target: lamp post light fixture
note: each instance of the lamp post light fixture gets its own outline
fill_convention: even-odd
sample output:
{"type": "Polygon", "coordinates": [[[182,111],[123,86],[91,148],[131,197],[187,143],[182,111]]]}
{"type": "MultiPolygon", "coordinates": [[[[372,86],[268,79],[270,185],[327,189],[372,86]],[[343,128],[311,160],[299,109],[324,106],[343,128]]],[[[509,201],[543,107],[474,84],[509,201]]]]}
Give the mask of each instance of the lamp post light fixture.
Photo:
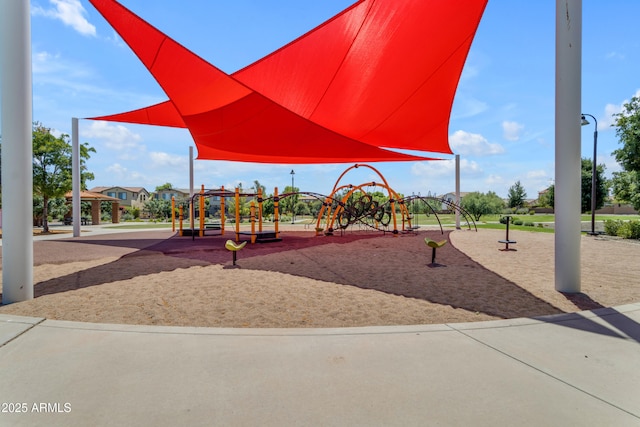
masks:
{"type": "Polygon", "coordinates": [[[586,234],[593,235],[597,235],[601,233],[595,231],[595,221],[596,199],[597,155],[597,139],[598,133],[597,126],[597,122],[596,118],[592,115],[583,113],[581,116],[581,125],[584,126],[590,124],[590,123],[585,116],[589,116],[593,119],[595,127],[594,134],[594,144],[592,166],[592,178],[591,201],[591,231],[586,234]]]}
{"type": "MultiPolygon", "coordinates": [[[[291,199],[292,209],[292,224],[296,223],[295,222],[295,205],[294,203],[295,199],[293,198],[291,199]]],[[[294,191],[294,178],[295,172],[292,168],[291,173],[290,171],[292,181],[291,190],[292,194],[294,191]]]]}

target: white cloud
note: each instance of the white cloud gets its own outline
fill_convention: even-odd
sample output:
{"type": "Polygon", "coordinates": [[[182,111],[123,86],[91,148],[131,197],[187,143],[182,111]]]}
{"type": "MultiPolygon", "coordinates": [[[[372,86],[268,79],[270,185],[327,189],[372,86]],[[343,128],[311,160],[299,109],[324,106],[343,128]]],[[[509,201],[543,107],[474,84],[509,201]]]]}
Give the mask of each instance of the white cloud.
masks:
{"type": "Polygon", "coordinates": [[[547,174],[546,171],[542,170],[535,170],[527,172],[526,176],[528,179],[532,179],[547,178],[547,174]]]}
{"type": "Polygon", "coordinates": [[[121,177],[126,176],[128,171],[127,168],[117,163],[116,163],[112,165],[111,165],[106,168],[107,169],[105,170],[111,174],[115,175],[116,179],[121,177]]]}
{"type": "Polygon", "coordinates": [[[85,17],[86,11],[79,0],[48,0],[54,8],[52,9],[46,9],[37,6],[32,9],[33,15],[39,15],[59,20],[81,34],[87,36],[96,36],[96,30],[95,26],[89,23],[85,17]]]}
{"type": "Polygon", "coordinates": [[[460,130],[449,136],[450,143],[454,151],[462,155],[469,155],[482,156],[500,154],[504,152],[504,148],[500,145],[495,143],[491,143],[480,134],[475,134],[460,130]]]}
{"type": "Polygon", "coordinates": [[[136,150],[144,150],[144,146],[141,146],[139,143],[142,139],[140,135],[134,133],[124,126],[119,124],[113,124],[103,121],[92,121],[89,127],[83,129],[82,136],[103,139],[107,148],[119,151],[136,150]]]}
{"type": "Polygon", "coordinates": [[[615,123],[615,119],[614,115],[620,113],[622,110],[622,105],[607,104],[605,107],[605,111],[604,116],[601,120],[598,121],[598,126],[599,130],[602,129],[607,129],[615,123]]]}
{"type": "Polygon", "coordinates": [[[598,152],[597,163],[600,164],[604,163],[605,167],[605,175],[610,176],[613,172],[617,172],[622,171],[622,168],[613,155],[609,153],[602,153],[598,152]]]}
{"type": "Polygon", "coordinates": [[[180,156],[163,152],[150,152],[149,155],[150,167],[155,168],[177,168],[183,171],[188,171],[188,167],[189,161],[188,156],[180,156]]]}
{"type": "Polygon", "coordinates": [[[56,71],[60,68],[59,63],[60,55],[55,55],[45,51],[41,51],[39,52],[34,52],[32,56],[32,70],[34,74],[41,74],[47,73],[52,71],[56,71]]]}
{"type": "Polygon", "coordinates": [[[126,48],[127,46],[119,35],[115,30],[112,31],[112,36],[110,37],[105,38],[117,46],[121,47],[126,48]]]}
{"type": "Polygon", "coordinates": [[[135,183],[135,185],[139,185],[141,183],[148,183],[147,176],[137,171],[131,171],[126,167],[118,163],[114,163],[105,169],[109,176],[109,182],[102,182],[101,186],[102,185],[124,185],[121,183],[135,183]]]}
{"type": "Polygon", "coordinates": [[[460,95],[456,100],[452,111],[451,118],[453,120],[457,120],[472,117],[478,115],[482,113],[488,109],[488,105],[484,102],[478,100],[474,98],[462,95],[460,95]]]}
{"type": "Polygon", "coordinates": [[[501,176],[493,174],[490,174],[484,182],[490,186],[496,186],[504,184],[505,182],[504,178],[501,176]]]}
{"type": "MultiPolygon", "coordinates": [[[[411,174],[418,177],[427,177],[431,178],[438,177],[453,177],[455,174],[455,160],[449,160],[422,162],[417,162],[412,165],[411,170],[411,174]]],[[[461,158],[460,163],[460,167],[461,175],[468,176],[476,176],[483,173],[482,169],[477,162],[461,158]]]]}
{"type": "Polygon", "coordinates": [[[103,121],[90,121],[90,125],[82,128],[80,134],[80,139],[89,138],[101,140],[97,143],[90,142],[90,145],[97,149],[100,155],[105,155],[100,148],[104,148],[117,152],[111,155],[122,161],[135,160],[137,161],[146,155],[146,146],[141,143],[142,139],[140,135],[133,132],[126,127],[120,124],[113,124],[103,121]]]}
{"type": "Polygon", "coordinates": [[[612,51],[605,55],[605,58],[608,59],[624,60],[625,59],[625,55],[621,53],[616,51],[612,51]]]}
{"type": "Polygon", "coordinates": [[[524,129],[524,125],[513,121],[503,121],[502,125],[503,131],[503,136],[505,140],[512,141],[517,141],[520,139],[520,135],[523,129],[524,129]]]}
{"type": "Polygon", "coordinates": [[[464,66],[460,79],[461,81],[473,79],[479,75],[481,67],[478,65],[473,65],[469,63],[468,63],[464,66]]]}
{"type": "MultiPolygon", "coordinates": [[[[618,104],[607,104],[605,107],[604,117],[598,120],[598,131],[611,129],[611,126],[615,124],[615,119],[614,115],[623,112],[623,105],[631,101],[627,99],[618,104]]],[[[640,89],[638,89],[634,95],[634,97],[640,97],[640,89]]]]}
{"type": "Polygon", "coordinates": [[[92,77],[93,71],[84,64],[76,62],[67,58],[63,58],[60,54],[55,54],[45,51],[38,51],[32,53],[32,71],[35,77],[34,84],[43,84],[55,82],[60,85],[72,87],[78,87],[80,78],[92,77]]]}
{"type": "Polygon", "coordinates": [[[542,190],[548,188],[552,180],[545,170],[530,170],[525,175],[525,179],[523,180],[523,184],[527,190],[527,198],[537,198],[537,193],[542,190]]]}

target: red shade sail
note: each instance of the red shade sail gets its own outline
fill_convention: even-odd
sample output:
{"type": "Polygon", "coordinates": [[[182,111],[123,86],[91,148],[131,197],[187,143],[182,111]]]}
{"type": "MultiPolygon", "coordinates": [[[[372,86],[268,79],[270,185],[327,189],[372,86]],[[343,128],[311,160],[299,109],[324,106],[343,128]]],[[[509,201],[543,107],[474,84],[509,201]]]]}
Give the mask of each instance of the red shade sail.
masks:
{"type": "Polygon", "coordinates": [[[126,113],[92,118],[104,120],[189,128],[198,149],[198,158],[273,163],[318,163],[423,160],[428,158],[403,154],[385,148],[451,153],[448,143],[448,123],[456,88],[473,38],[486,4],[486,0],[469,0],[458,2],[443,0],[362,0],[300,38],[234,74],[228,75],[171,39],[113,0],[89,0],[127,43],[159,83],[169,98],[167,102],[126,113]]]}

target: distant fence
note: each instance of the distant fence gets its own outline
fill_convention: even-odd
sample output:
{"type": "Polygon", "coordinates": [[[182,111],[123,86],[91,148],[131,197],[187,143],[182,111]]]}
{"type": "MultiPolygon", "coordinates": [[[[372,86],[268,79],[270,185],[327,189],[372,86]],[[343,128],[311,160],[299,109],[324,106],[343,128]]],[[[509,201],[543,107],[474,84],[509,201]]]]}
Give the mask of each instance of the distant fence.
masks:
{"type": "Polygon", "coordinates": [[[615,204],[617,205],[607,206],[602,208],[598,210],[596,210],[596,214],[638,214],[637,210],[633,209],[633,207],[629,205],[625,205],[615,204]]]}
{"type": "MultiPolygon", "coordinates": [[[[630,215],[635,215],[639,213],[630,205],[626,205],[616,204],[617,205],[607,206],[600,209],[596,210],[596,214],[606,215],[610,215],[614,214],[623,215],[627,214],[630,215]]],[[[533,208],[533,211],[537,214],[554,214],[554,208],[541,208],[533,208]]]]}

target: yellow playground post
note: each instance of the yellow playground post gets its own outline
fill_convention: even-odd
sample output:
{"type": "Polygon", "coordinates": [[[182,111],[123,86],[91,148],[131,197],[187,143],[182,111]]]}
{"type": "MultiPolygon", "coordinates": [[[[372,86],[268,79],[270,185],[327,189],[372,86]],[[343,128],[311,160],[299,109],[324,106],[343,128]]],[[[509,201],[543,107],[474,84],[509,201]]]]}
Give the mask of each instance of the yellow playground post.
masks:
{"type": "Polygon", "coordinates": [[[262,212],[263,206],[263,195],[262,190],[260,187],[258,190],[258,215],[259,221],[258,219],[259,227],[260,234],[263,230],[262,226],[263,224],[263,210],[262,212]]]}
{"type": "Polygon", "coordinates": [[[224,186],[221,186],[220,206],[221,226],[221,235],[224,235],[225,227],[225,191],[224,186]]]}
{"type": "Polygon", "coordinates": [[[275,235],[276,239],[279,238],[279,204],[278,189],[279,188],[275,187],[274,192],[274,219],[275,235]]]}
{"type": "Polygon", "coordinates": [[[171,203],[171,209],[172,227],[172,232],[175,232],[175,196],[172,196],[171,203]]]}
{"type": "Polygon", "coordinates": [[[204,205],[205,207],[204,198],[204,194],[205,190],[204,188],[204,184],[202,184],[201,187],[199,202],[199,236],[202,237],[204,236],[204,205]]]}
{"type": "Polygon", "coordinates": [[[255,224],[255,203],[252,199],[250,206],[250,212],[251,232],[251,242],[253,245],[256,241],[255,224]]]}

